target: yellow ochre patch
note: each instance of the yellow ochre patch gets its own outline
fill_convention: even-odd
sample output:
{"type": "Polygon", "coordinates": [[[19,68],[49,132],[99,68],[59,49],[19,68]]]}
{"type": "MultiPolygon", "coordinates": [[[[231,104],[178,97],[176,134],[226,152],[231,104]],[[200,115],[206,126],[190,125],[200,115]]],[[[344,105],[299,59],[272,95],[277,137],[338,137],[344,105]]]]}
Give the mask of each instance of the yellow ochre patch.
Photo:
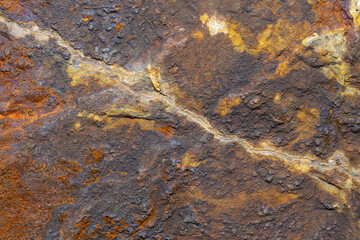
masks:
{"type": "Polygon", "coordinates": [[[193,37],[198,38],[196,39],[202,40],[203,38],[203,33],[200,31],[196,31],[193,33],[193,37]]]}
{"type": "Polygon", "coordinates": [[[181,160],[181,164],[182,166],[191,167],[197,167],[201,164],[200,163],[197,159],[195,155],[189,151],[187,151],[181,160]]]}
{"type": "Polygon", "coordinates": [[[215,112],[222,115],[223,116],[225,116],[233,106],[239,105],[242,101],[243,100],[239,97],[231,95],[232,96],[230,96],[220,99],[217,107],[215,112]]]}
{"type": "Polygon", "coordinates": [[[350,7],[349,11],[353,18],[353,21],[356,28],[358,29],[360,25],[360,0],[350,0],[350,7]]]}
{"type": "Polygon", "coordinates": [[[282,95],[281,93],[276,93],[274,99],[273,100],[276,104],[280,104],[281,103],[281,99],[282,95]]]}
{"type": "Polygon", "coordinates": [[[161,82],[160,81],[161,77],[160,72],[160,68],[157,66],[153,67],[150,65],[148,65],[147,68],[149,72],[149,76],[152,83],[152,84],[157,91],[162,92],[161,82]]]}
{"type": "Polygon", "coordinates": [[[232,43],[236,48],[237,50],[241,52],[245,50],[245,45],[241,36],[236,31],[236,29],[237,25],[228,22],[224,19],[219,17],[213,16],[209,18],[209,17],[206,13],[200,17],[200,19],[204,25],[205,23],[209,29],[210,35],[213,36],[222,33],[226,35],[230,39],[232,43]]]}
{"type": "Polygon", "coordinates": [[[346,40],[344,36],[345,34],[345,29],[339,29],[332,31],[325,31],[319,35],[320,34],[315,33],[311,36],[304,39],[302,43],[306,46],[312,46],[315,52],[319,53],[323,61],[329,62],[333,63],[321,67],[322,72],[329,78],[335,78],[340,84],[345,85],[345,82],[348,77],[349,73],[350,67],[349,63],[343,61],[347,50],[346,40]]]}
{"type": "Polygon", "coordinates": [[[282,76],[290,72],[294,68],[298,67],[297,65],[292,63],[293,57],[292,52],[296,51],[296,49],[302,45],[299,42],[311,33],[311,27],[310,23],[306,21],[304,22],[291,23],[291,21],[286,19],[280,19],[274,24],[268,25],[267,28],[256,36],[248,29],[240,24],[228,22],[227,20],[221,17],[215,16],[210,17],[205,13],[200,17],[200,21],[208,27],[211,36],[213,36],[221,33],[231,40],[234,49],[240,52],[244,52],[245,51],[253,55],[257,55],[260,53],[267,53],[269,59],[278,59],[279,64],[276,70],[276,74],[282,76]]]}
{"type": "Polygon", "coordinates": [[[300,110],[297,113],[297,119],[298,117],[299,121],[297,124],[297,130],[299,134],[299,138],[304,139],[312,136],[317,133],[316,132],[316,124],[319,120],[320,116],[320,112],[319,109],[313,108],[309,109],[308,107],[304,106],[302,106],[300,110]]]}

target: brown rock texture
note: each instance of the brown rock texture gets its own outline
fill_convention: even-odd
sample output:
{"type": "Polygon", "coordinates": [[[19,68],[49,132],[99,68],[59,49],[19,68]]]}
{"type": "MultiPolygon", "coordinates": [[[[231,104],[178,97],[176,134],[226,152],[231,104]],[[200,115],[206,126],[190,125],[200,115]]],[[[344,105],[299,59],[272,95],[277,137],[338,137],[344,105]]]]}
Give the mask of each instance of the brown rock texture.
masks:
{"type": "Polygon", "coordinates": [[[360,239],[360,1],[356,0],[127,0],[1,0],[0,8],[0,239],[30,239],[61,240],[96,239],[100,240],[141,239],[178,240],[217,239],[360,239]]]}

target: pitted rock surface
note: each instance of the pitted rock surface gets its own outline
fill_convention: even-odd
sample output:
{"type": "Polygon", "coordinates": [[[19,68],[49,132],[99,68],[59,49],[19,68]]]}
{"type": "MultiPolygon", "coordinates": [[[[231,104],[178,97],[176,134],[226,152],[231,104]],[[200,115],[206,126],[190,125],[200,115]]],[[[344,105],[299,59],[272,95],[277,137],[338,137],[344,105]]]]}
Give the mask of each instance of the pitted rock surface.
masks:
{"type": "Polygon", "coordinates": [[[355,0],[247,0],[243,1],[147,0],[2,0],[0,7],[0,239],[72,239],[175,239],[360,239],[360,61],[360,2],[355,0]]]}

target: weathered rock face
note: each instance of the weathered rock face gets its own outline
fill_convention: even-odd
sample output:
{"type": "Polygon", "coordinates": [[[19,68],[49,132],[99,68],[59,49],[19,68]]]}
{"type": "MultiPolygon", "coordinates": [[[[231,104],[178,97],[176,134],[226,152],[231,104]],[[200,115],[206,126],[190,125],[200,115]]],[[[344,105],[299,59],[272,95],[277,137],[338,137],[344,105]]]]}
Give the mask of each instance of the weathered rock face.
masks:
{"type": "Polygon", "coordinates": [[[360,61],[360,2],[355,0],[248,0],[244,1],[146,0],[57,0],[2,0],[0,7],[0,239],[272,239],[360,239],[360,61]]]}

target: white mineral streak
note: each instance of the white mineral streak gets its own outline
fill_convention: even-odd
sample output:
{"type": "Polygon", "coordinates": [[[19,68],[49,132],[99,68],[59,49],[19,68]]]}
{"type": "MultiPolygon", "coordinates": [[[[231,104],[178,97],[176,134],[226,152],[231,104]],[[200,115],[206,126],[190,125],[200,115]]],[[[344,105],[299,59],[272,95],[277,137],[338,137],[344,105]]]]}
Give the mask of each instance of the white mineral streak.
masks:
{"type": "MultiPolygon", "coordinates": [[[[248,153],[257,155],[273,157],[283,161],[289,167],[306,174],[318,180],[324,175],[328,174],[334,170],[339,171],[347,178],[346,182],[342,184],[341,189],[346,190],[353,186],[352,182],[355,181],[359,182],[359,175],[357,171],[349,167],[348,161],[344,154],[338,152],[325,163],[321,162],[316,156],[300,156],[277,149],[264,142],[261,147],[255,147],[244,139],[237,136],[224,134],[212,126],[206,118],[180,106],[176,102],[173,97],[161,94],[157,91],[146,91],[144,92],[131,92],[133,96],[139,99],[144,104],[150,104],[155,101],[160,102],[166,106],[165,111],[181,116],[203,128],[207,132],[211,134],[222,143],[236,143],[242,146],[248,153]],[[313,172],[308,172],[311,168],[313,172]]],[[[79,62],[85,65],[94,66],[93,70],[97,70],[101,73],[105,72],[117,75],[122,75],[126,74],[143,77],[137,73],[129,72],[118,66],[109,66],[102,62],[85,57],[83,53],[72,48],[70,44],[65,41],[55,32],[51,30],[44,30],[33,24],[29,24],[17,23],[6,18],[0,15],[0,23],[6,24],[12,36],[16,38],[23,38],[27,36],[33,36],[38,42],[44,42],[53,39],[62,47],[71,53],[73,59],[77,59],[71,63],[79,62]]],[[[203,19],[206,22],[210,30],[211,34],[227,33],[227,23],[214,17],[209,18],[203,19]]],[[[125,91],[124,87],[130,91],[128,82],[123,78],[119,78],[120,83],[113,87],[118,87],[125,91]]],[[[312,38],[307,39],[305,43],[312,44],[319,39],[319,36],[312,36],[312,38]]]]}

